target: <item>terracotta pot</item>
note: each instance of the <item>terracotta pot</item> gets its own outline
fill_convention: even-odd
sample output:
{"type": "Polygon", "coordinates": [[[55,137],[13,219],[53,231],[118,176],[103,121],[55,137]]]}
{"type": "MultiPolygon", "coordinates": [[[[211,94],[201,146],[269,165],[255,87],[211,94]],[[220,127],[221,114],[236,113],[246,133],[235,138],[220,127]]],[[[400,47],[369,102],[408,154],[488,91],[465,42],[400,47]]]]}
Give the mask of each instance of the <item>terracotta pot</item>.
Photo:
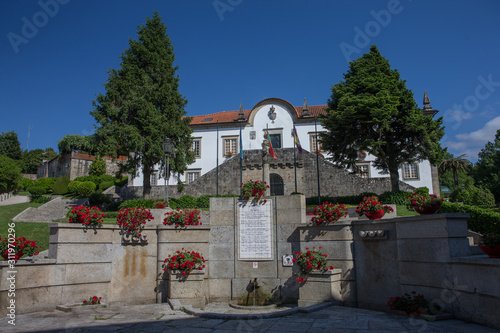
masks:
{"type": "MultiPolygon", "coordinates": [[[[24,254],[22,250],[16,253],[16,257],[13,259],[17,261],[20,257],[21,258],[24,254]]],[[[8,261],[9,259],[9,254],[7,253],[2,253],[1,255],[4,259],[4,260],[8,261]]]]}
{"type": "Polygon", "coordinates": [[[379,210],[381,211],[376,211],[364,212],[364,214],[368,219],[373,220],[378,220],[382,218],[385,214],[385,211],[383,210],[379,210]]]}
{"type": "Polygon", "coordinates": [[[421,209],[417,206],[416,205],[412,205],[412,208],[418,213],[422,215],[434,214],[435,213],[440,209],[441,205],[441,201],[440,201],[435,204],[431,206],[426,206],[421,209]]]}
{"type": "Polygon", "coordinates": [[[500,245],[497,245],[493,248],[487,245],[479,245],[480,249],[485,253],[491,258],[500,258],[500,245]]]}
{"type": "Polygon", "coordinates": [[[154,206],[158,209],[163,209],[167,206],[164,204],[157,204],[154,206]]]}

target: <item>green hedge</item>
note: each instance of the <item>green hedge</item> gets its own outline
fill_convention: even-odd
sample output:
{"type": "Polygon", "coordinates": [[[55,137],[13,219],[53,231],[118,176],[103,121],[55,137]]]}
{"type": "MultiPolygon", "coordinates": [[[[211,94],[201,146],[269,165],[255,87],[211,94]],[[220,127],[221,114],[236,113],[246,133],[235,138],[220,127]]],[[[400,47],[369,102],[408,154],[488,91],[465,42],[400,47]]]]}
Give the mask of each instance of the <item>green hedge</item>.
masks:
{"type": "Polygon", "coordinates": [[[465,205],[454,203],[447,202],[443,202],[443,203],[438,213],[468,213],[472,216],[468,220],[468,228],[473,231],[483,234],[492,231],[500,232],[500,214],[487,209],[480,208],[475,206],[465,205]]]}
{"type": "Polygon", "coordinates": [[[386,192],[385,192],[381,195],[379,197],[382,203],[387,204],[406,205],[407,201],[407,196],[411,195],[412,193],[413,192],[397,191],[388,191],[386,192]]]}
{"type": "Polygon", "coordinates": [[[149,209],[155,208],[154,204],[155,200],[153,199],[130,199],[132,200],[127,200],[123,202],[118,206],[119,210],[127,208],[140,208],[138,207],[149,209]]]}
{"type": "Polygon", "coordinates": [[[52,186],[52,190],[54,194],[59,195],[63,195],[67,193],[68,193],[68,186],[70,182],[70,178],[67,176],[60,176],[52,186]]]}

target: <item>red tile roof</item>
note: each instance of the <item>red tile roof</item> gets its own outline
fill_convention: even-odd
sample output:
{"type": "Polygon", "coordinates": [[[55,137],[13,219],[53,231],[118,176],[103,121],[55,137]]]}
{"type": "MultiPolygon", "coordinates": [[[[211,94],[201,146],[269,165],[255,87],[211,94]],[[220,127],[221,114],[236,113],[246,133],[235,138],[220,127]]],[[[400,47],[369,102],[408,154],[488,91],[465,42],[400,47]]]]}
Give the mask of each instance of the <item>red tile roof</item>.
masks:
{"type": "MultiPolygon", "coordinates": [[[[234,111],[224,111],[207,115],[193,116],[190,125],[204,125],[213,124],[217,123],[217,121],[221,124],[234,123],[238,123],[237,119],[238,117],[238,110],[234,111]]],[[[315,105],[311,106],[308,106],[309,111],[312,115],[311,117],[322,115],[326,115],[325,107],[326,109],[327,105],[315,105]]],[[[298,118],[305,119],[309,117],[301,117],[303,106],[294,106],[298,118]]],[[[252,110],[244,110],[244,115],[247,120],[252,110]]]]}

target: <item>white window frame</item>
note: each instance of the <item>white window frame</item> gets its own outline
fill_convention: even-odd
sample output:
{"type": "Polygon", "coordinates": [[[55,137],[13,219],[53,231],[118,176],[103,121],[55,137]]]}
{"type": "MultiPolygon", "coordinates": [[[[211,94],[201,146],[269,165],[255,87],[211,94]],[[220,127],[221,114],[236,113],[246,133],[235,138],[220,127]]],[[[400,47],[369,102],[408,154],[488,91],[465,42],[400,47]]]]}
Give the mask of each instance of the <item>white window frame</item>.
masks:
{"type": "Polygon", "coordinates": [[[417,163],[404,163],[402,167],[402,176],[403,180],[410,180],[408,181],[416,180],[420,180],[419,173],[419,168],[417,163]]]}
{"type": "MultiPolygon", "coordinates": [[[[316,153],[316,139],[317,141],[319,137],[321,132],[311,132],[307,134],[309,134],[310,146],[310,150],[312,153],[316,153]]],[[[322,146],[320,142],[318,142],[318,147],[321,154],[322,148],[322,146]]]]}
{"type": "Polygon", "coordinates": [[[230,157],[234,156],[238,154],[238,136],[232,136],[228,137],[223,137],[223,153],[225,157],[230,157]],[[234,141],[234,148],[231,144],[232,141],[234,141]],[[227,149],[227,143],[229,143],[229,149],[227,149]]]}
{"type": "Polygon", "coordinates": [[[201,138],[193,138],[193,143],[190,150],[194,153],[194,157],[198,159],[201,158],[201,138]],[[195,149],[195,145],[197,142],[198,148],[198,155],[195,149]]]}
{"type": "Polygon", "coordinates": [[[158,184],[158,173],[157,171],[153,171],[150,176],[150,185],[153,186],[157,186],[158,184]]]}
{"type": "Polygon", "coordinates": [[[366,179],[371,178],[370,171],[370,164],[369,162],[365,162],[363,163],[356,163],[357,168],[356,173],[360,178],[362,178],[366,179]],[[365,172],[363,169],[365,169],[366,168],[365,172]]]}
{"type": "Polygon", "coordinates": [[[189,184],[195,181],[200,178],[201,174],[201,170],[199,169],[193,170],[195,169],[190,169],[192,170],[187,170],[186,175],[186,184],[189,184]],[[193,175],[194,177],[194,179],[191,179],[190,175],[193,175]],[[195,174],[196,176],[194,176],[195,174]]]}

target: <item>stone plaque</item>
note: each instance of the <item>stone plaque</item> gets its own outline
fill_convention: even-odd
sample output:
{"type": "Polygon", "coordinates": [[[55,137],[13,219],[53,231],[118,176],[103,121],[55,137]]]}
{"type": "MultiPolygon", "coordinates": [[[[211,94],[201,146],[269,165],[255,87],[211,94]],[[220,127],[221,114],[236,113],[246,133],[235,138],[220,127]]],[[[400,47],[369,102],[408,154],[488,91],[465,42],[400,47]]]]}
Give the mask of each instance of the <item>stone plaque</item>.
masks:
{"type": "Polygon", "coordinates": [[[268,199],[267,202],[259,201],[243,200],[238,202],[237,235],[238,260],[247,260],[251,261],[260,260],[274,260],[274,237],[272,217],[272,200],[268,199]]]}

